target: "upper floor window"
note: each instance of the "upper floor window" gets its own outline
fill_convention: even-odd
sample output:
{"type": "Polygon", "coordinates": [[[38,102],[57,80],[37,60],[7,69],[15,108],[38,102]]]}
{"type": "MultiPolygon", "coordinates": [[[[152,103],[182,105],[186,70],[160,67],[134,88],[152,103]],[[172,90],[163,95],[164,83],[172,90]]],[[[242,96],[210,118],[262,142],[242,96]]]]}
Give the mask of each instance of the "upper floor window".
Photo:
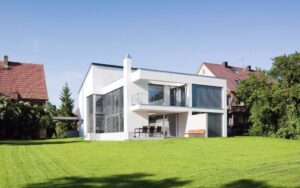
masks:
{"type": "Polygon", "coordinates": [[[157,85],[149,84],[148,91],[149,100],[149,104],[153,103],[154,104],[163,104],[164,94],[164,86],[160,85],[157,85]]]}
{"type": "Polygon", "coordinates": [[[193,84],[192,87],[192,105],[193,107],[208,108],[214,108],[221,109],[222,107],[222,88],[218,87],[208,86],[201,85],[197,85],[193,84]]]}

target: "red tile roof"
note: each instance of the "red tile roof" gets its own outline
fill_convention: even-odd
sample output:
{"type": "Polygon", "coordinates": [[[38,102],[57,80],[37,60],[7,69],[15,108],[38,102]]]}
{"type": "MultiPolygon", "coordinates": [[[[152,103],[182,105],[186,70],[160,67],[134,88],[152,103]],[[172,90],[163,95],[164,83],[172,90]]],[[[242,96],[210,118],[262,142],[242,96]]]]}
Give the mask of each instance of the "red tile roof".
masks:
{"type": "Polygon", "coordinates": [[[8,68],[4,68],[4,62],[0,60],[0,94],[12,97],[16,99],[42,100],[47,100],[48,98],[47,90],[44,71],[44,66],[40,64],[31,64],[15,62],[8,61],[8,68]]]}
{"type": "Polygon", "coordinates": [[[234,92],[235,90],[236,92],[237,84],[238,86],[237,80],[243,80],[247,78],[249,73],[254,72],[256,71],[252,70],[249,71],[248,68],[236,67],[228,65],[226,68],[223,64],[204,63],[203,64],[217,77],[223,78],[227,79],[227,89],[234,92]]]}

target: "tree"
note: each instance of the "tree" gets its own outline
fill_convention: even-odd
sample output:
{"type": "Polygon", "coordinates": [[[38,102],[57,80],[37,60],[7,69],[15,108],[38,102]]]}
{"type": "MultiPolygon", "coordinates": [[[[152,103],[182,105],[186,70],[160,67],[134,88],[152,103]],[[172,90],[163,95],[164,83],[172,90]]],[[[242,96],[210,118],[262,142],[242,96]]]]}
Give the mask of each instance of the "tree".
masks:
{"type": "Polygon", "coordinates": [[[70,88],[69,88],[67,83],[63,86],[62,91],[60,96],[61,104],[59,111],[59,114],[63,116],[73,116],[72,109],[73,111],[74,105],[74,101],[75,100],[71,99],[71,93],[70,88]]]}
{"type": "Polygon", "coordinates": [[[244,101],[249,110],[251,108],[259,96],[259,90],[263,89],[268,89],[270,86],[270,84],[268,84],[268,78],[266,72],[267,71],[259,70],[259,68],[256,72],[249,75],[248,79],[244,80],[242,80],[240,84],[239,84],[236,92],[236,96],[239,101],[244,101]]]}
{"type": "Polygon", "coordinates": [[[300,54],[299,52],[295,52],[294,54],[279,56],[274,58],[273,66],[269,72],[269,75],[276,81],[280,83],[282,87],[286,87],[287,88],[291,87],[295,84],[300,83],[300,54]]]}
{"type": "MultiPolygon", "coordinates": [[[[60,96],[61,104],[59,111],[58,109],[58,114],[61,116],[74,116],[73,112],[72,111],[74,107],[74,101],[75,100],[71,99],[71,93],[70,88],[69,88],[67,83],[63,86],[62,91],[60,96]]],[[[58,137],[64,137],[66,136],[66,132],[64,131],[73,130],[76,128],[77,124],[77,122],[75,121],[71,121],[65,120],[67,121],[60,121],[56,122],[55,130],[57,138],[58,137]]]]}
{"type": "Polygon", "coordinates": [[[250,135],[276,136],[279,137],[292,139],[296,138],[300,138],[300,53],[296,52],[296,53],[288,55],[279,56],[273,59],[274,61],[271,69],[265,74],[260,71],[256,74],[251,75],[247,80],[242,81],[237,90],[237,96],[239,100],[246,102],[247,109],[250,113],[249,121],[253,124],[252,125],[249,131],[250,135]]]}

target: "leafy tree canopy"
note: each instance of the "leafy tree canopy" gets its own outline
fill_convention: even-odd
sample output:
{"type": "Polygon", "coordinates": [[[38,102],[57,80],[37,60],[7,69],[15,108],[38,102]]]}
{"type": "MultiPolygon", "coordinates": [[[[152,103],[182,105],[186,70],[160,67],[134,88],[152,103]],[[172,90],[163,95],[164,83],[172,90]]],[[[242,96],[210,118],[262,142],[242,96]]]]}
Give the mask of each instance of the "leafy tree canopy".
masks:
{"type": "Polygon", "coordinates": [[[268,71],[263,71],[259,70],[255,73],[250,75],[248,79],[242,81],[237,90],[237,95],[238,99],[245,102],[250,115],[249,121],[253,124],[249,131],[250,135],[276,136],[286,138],[300,138],[300,62],[300,53],[296,52],[294,54],[279,56],[273,59],[273,63],[272,68],[268,71]]]}

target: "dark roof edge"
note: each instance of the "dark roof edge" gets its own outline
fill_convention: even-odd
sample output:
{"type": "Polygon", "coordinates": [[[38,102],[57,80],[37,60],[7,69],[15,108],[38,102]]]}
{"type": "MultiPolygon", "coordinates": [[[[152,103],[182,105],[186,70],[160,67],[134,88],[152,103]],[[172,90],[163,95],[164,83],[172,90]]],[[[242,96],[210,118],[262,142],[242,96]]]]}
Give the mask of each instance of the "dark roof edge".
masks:
{"type": "Polygon", "coordinates": [[[93,62],[90,64],[94,65],[108,67],[115,68],[119,68],[123,69],[123,66],[117,65],[106,64],[93,62]]]}
{"type": "Polygon", "coordinates": [[[220,77],[216,77],[206,76],[200,75],[189,73],[176,72],[172,71],[156,70],[154,69],[140,68],[140,70],[152,71],[159,72],[167,73],[180,74],[184,75],[193,76],[208,78],[212,78],[216,79],[227,80],[224,78],[220,77]]]}
{"type": "MultiPolygon", "coordinates": [[[[106,67],[117,68],[123,69],[123,66],[117,65],[108,64],[98,63],[92,62],[92,65],[102,66],[106,67]]],[[[132,67],[132,70],[137,70],[137,68],[132,67]]]]}
{"type": "Polygon", "coordinates": [[[82,87],[89,72],[93,64],[94,63],[90,64],[90,65],[84,77],[82,82],[78,91],[78,95],[80,92],[82,87]]]}

